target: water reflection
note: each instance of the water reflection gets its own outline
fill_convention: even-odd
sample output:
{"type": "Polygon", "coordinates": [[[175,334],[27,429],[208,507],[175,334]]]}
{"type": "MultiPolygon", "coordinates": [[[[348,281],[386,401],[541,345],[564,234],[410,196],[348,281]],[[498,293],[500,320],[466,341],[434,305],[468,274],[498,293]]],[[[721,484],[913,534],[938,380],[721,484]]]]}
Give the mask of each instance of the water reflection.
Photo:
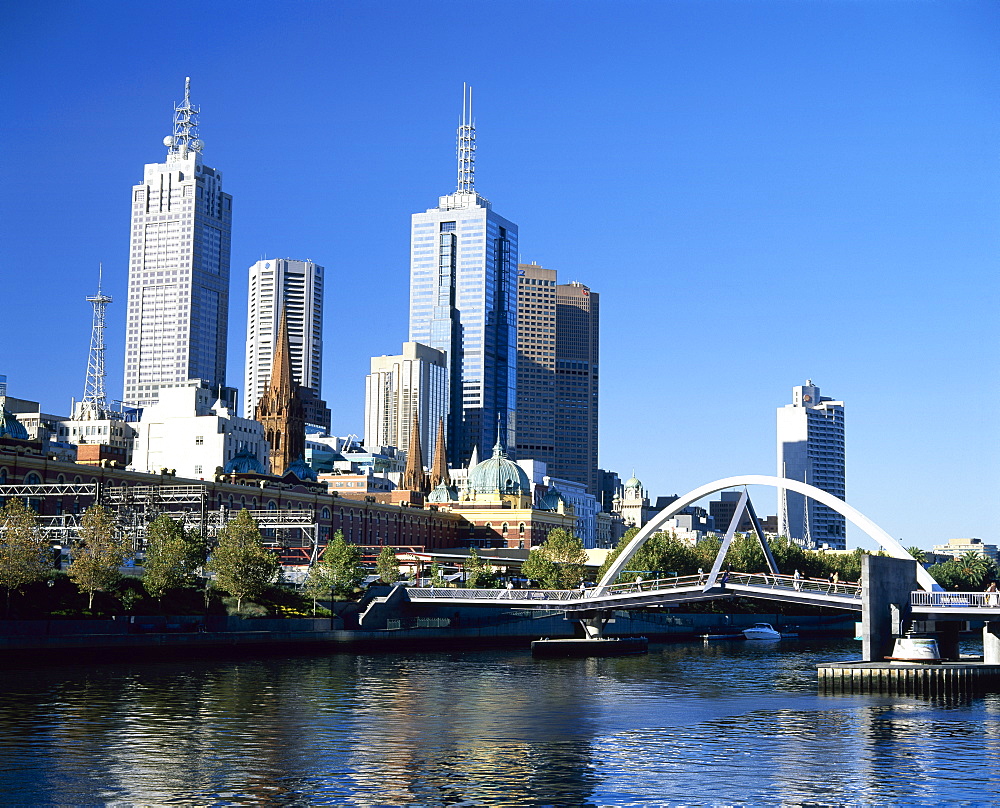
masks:
{"type": "Polygon", "coordinates": [[[946,702],[816,694],[815,662],[848,657],[854,648],[782,643],[781,647],[731,644],[657,646],[647,658],[533,661],[525,652],[406,655],[344,655],[216,663],[119,665],[11,671],[0,674],[0,787],[7,803],[42,804],[118,803],[430,805],[577,805],[634,802],[901,802],[931,805],[949,801],[991,802],[1000,799],[1000,696],[946,702]]]}

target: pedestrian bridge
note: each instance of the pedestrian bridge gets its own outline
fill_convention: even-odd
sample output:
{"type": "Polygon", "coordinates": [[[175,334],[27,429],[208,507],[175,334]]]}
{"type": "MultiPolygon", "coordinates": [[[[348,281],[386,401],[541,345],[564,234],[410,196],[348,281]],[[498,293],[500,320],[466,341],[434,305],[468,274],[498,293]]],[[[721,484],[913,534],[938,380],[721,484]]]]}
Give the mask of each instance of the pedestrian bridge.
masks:
{"type": "Polygon", "coordinates": [[[803,604],[857,611],[861,610],[861,586],[853,583],[833,583],[778,574],[731,572],[723,585],[720,580],[712,583],[708,575],[683,576],[616,584],[600,588],[581,590],[460,589],[422,587],[408,587],[406,591],[411,603],[426,605],[502,606],[514,609],[575,612],[659,606],[671,606],[740,596],[757,599],[803,604]]]}

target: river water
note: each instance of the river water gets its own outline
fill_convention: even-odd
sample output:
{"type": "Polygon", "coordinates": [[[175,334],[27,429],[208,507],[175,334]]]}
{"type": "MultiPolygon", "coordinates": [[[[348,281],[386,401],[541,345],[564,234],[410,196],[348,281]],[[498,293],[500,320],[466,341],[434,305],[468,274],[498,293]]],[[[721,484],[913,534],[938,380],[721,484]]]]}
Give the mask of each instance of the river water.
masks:
{"type": "Polygon", "coordinates": [[[654,645],[649,656],[582,660],[534,660],[524,651],[334,655],[174,663],[155,662],[11,669],[0,673],[0,805],[33,805],[511,805],[783,804],[788,805],[1000,803],[1000,695],[954,700],[817,695],[815,663],[857,657],[857,643],[817,644],[784,642],[654,645]]]}

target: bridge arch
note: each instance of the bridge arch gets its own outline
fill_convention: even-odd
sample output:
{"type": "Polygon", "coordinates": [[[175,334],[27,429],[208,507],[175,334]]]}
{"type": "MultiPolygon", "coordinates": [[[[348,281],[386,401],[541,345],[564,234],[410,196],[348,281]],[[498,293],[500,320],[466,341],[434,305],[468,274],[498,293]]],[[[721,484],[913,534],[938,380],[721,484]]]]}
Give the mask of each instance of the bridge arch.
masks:
{"type": "MultiPolygon", "coordinates": [[[[699,487],[678,499],[643,526],[607,571],[597,586],[596,594],[602,594],[641,546],[671,518],[690,505],[707,496],[729,488],[750,485],[762,485],[780,489],[787,489],[813,499],[840,514],[878,543],[893,558],[913,559],[901,543],[865,516],[842,500],[814,486],[793,479],[764,475],[740,475],[718,480],[699,487]]],[[[924,590],[931,591],[938,587],[928,572],[918,563],[917,570],[917,581],[924,590]]]]}

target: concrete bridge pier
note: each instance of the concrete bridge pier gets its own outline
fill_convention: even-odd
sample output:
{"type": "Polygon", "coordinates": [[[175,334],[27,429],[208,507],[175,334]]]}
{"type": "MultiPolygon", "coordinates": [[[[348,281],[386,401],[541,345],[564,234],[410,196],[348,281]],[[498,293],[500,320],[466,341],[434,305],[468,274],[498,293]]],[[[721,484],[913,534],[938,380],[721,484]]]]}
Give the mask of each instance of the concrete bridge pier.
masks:
{"type": "Polygon", "coordinates": [[[985,622],[983,630],[983,664],[1000,665],[1000,622],[985,622]]]}
{"type": "Polygon", "coordinates": [[[596,610],[581,613],[578,618],[580,624],[583,629],[584,635],[587,639],[598,639],[602,637],[604,627],[608,620],[608,612],[605,610],[596,610]]]}
{"type": "Polygon", "coordinates": [[[867,662],[880,662],[892,654],[895,638],[904,634],[910,621],[910,593],[919,588],[917,581],[917,562],[913,560],[871,555],[865,555],[862,560],[862,620],[863,660],[867,662]]]}

